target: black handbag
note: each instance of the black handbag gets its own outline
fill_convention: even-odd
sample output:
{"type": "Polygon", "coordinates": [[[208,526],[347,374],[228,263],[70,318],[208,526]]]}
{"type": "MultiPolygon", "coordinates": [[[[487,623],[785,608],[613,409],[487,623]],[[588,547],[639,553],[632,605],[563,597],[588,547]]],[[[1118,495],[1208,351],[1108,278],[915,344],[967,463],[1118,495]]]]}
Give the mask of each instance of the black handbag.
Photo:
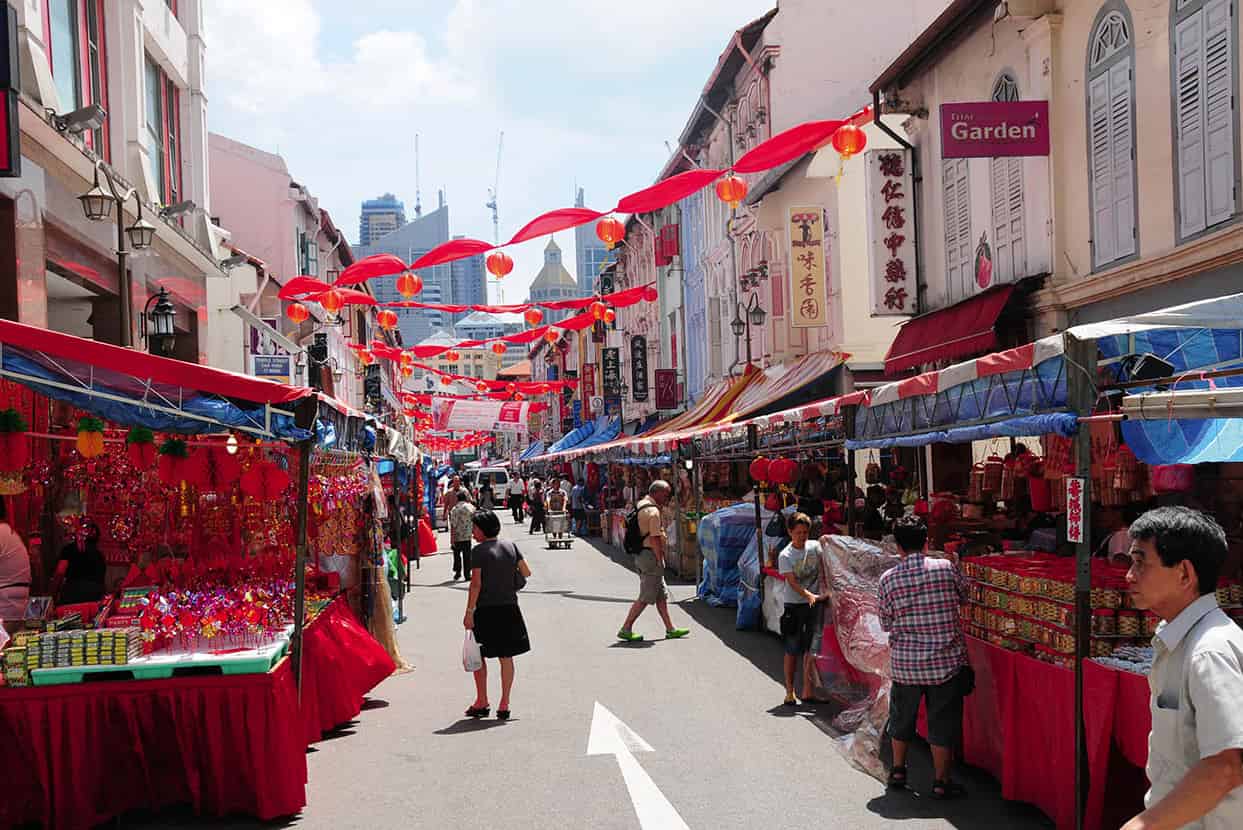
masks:
{"type": "MultiPolygon", "coordinates": [[[[525,586],[527,581],[518,566],[518,560],[515,558],[514,585],[515,591],[521,591],[525,586]]],[[[518,555],[518,551],[516,545],[510,544],[516,556],[518,555]]]]}
{"type": "Polygon", "coordinates": [[[957,679],[960,693],[962,697],[968,696],[974,692],[976,685],[976,677],[973,667],[969,664],[962,666],[957,676],[957,679]]]}

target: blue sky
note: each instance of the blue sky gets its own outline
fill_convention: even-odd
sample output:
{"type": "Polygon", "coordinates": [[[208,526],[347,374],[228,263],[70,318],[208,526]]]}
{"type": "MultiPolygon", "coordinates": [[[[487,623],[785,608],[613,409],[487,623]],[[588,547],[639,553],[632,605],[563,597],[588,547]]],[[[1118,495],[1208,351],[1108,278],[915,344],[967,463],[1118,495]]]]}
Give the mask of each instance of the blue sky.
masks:
{"type": "MultiPolygon", "coordinates": [[[[737,28],[771,9],[774,0],[631,0],[625,5],[573,0],[445,0],[440,1],[214,0],[206,5],[209,129],[284,156],[294,178],[309,188],[352,240],[356,237],[360,202],[389,190],[403,199],[412,215],[415,186],[413,135],[419,133],[422,204],[435,208],[438,188],[446,191],[453,233],[490,240],[491,214],[484,206],[494,176],[498,130],[506,132],[500,184],[500,235],[503,240],[541,211],[572,205],[575,183],[585,188],[588,206],[606,210],[621,196],[651,183],[668,157],[665,142],[675,143],[717,58],[737,28]]],[[[504,283],[506,303],[521,300],[541,264],[544,239],[511,249],[517,267],[504,283]]],[[[567,265],[573,263],[573,232],[557,234],[567,265]]]]}

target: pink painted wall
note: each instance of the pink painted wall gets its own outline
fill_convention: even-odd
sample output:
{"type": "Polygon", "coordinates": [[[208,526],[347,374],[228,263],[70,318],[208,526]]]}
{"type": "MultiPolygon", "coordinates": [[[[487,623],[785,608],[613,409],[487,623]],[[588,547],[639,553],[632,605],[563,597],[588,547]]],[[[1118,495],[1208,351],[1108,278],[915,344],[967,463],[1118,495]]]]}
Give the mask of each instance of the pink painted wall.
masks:
{"type": "Polygon", "coordinates": [[[232,233],[232,243],[266,263],[270,272],[283,279],[298,275],[295,246],[295,203],[290,197],[290,175],[282,158],[213,133],[209,137],[210,183],[213,215],[220,218],[221,225],[232,233]]]}

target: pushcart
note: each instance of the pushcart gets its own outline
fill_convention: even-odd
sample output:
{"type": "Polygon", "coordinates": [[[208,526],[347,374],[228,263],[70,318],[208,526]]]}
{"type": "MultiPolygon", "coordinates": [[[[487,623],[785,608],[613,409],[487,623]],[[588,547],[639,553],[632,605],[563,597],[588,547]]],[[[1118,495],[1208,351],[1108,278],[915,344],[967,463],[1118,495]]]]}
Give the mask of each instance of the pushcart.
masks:
{"type": "Polygon", "coordinates": [[[547,514],[544,521],[546,542],[549,549],[570,549],[573,537],[570,531],[570,522],[568,513],[564,512],[551,512],[547,514]]]}

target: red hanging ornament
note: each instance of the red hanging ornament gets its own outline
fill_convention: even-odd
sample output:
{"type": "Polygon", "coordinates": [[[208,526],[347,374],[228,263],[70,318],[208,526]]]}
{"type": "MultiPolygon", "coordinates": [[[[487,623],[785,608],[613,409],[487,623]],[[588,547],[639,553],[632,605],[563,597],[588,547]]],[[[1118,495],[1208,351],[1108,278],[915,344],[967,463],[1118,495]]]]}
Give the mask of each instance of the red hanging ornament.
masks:
{"type": "Polygon", "coordinates": [[[286,310],[286,315],[294,324],[300,324],[309,318],[310,313],[306,306],[300,303],[295,302],[290,304],[286,310]]]}
{"type": "Polygon", "coordinates": [[[779,486],[788,485],[792,482],[798,468],[797,463],[791,459],[787,458],[775,459],[770,465],[769,470],[769,478],[772,483],[779,486]]]}
{"type": "Polygon", "coordinates": [[[449,361],[455,363],[459,361],[461,357],[460,353],[454,350],[451,350],[445,353],[445,358],[449,361]]]}
{"type": "Polygon", "coordinates": [[[493,353],[497,355],[504,355],[507,350],[507,345],[503,342],[493,342],[490,347],[493,353]]]}
{"type": "Polygon", "coordinates": [[[279,498],[290,484],[290,476],[275,463],[264,460],[255,463],[242,475],[240,484],[243,492],[248,497],[263,501],[270,501],[279,498]]]}
{"type": "Polygon", "coordinates": [[[616,313],[614,309],[609,308],[604,312],[603,321],[607,324],[611,324],[615,322],[616,318],[616,313]]]}
{"type": "Polygon", "coordinates": [[[655,302],[658,298],[659,295],[657,289],[653,286],[648,285],[644,290],[642,295],[642,299],[647,302],[655,302]]]}
{"type": "Polygon", "coordinates": [[[408,378],[412,376],[414,371],[413,366],[409,365],[400,365],[400,372],[403,378],[408,378]]]}
{"type": "Polygon", "coordinates": [[[596,233],[599,239],[605,243],[607,249],[611,250],[620,241],[625,237],[625,228],[622,222],[612,216],[608,216],[599,220],[596,225],[596,233]]]}
{"type": "Polygon", "coordinates": [[[503,252],[498,251],[489,255],[486,259],[486,266],[488,271],[498,279],[501,279],[510,273],[513,269],[513,261],[511,257],[503,252]]]}
{"type": "Polygon", "coordinates": [[[15,472],[24,468],[29,460],[29,441],[26,433],[27,425],[18,411],[11,408],[0,412],[0,472],[15,472]]]}
{"type": "Polygon", "coordinates": [[[398,325],[398,317],[396,313],[388,309],[382,309],[377,314],[377,322],[380,327],[385,330],[392,330],[398,325]]]}
{"type": "Polygon", "coordinates": [[[241,474],[241,463],[220,446],[201,450],[193,455],[192,474],[194,484],[202,489],[217,492],[226,491],[236,483],[241,474]]]}
{"type": "Polygon", "coordinates": [[[420,293],[423,287],[423,279],[416,274],[408,272],[405,272],[397,278],[395,286],[397,291],[405,298],[409,299],[420,293]]]}
{"type": "Polygon", "coordinates": [[[193,474],[188,466],[189,454],[185,441],[178,439],[168,439],[160,446],[158,472],[161,482],[167,486],[174,487],[179,485],[193,474]]]}
{"type": "Polygon", "coordinates": [[[594,320],[601,321],[605,318],[605,313],[610,309],[603,303],[598,301],[592,303],[589,308],[594,320]]]}
{"type": "Polygon", "coordinates": [[[759,456],[753,460],[749,466],[749,473],[754,482],[763,483],[768,481],[770,468],[770,461],[763,456],[759,456]]]}
{"type": "Polygon", "coordinates": [[[157,449],[154,443],[154,435],[150,429],[139,427],[133,427],[129,432],[126,439],[127,451],[127,456],[131,464],[140,470],[150,470],[155,464],[157,449]]]}
{"type": "Polygon", "coordinates": [[[544,337],[547,342],[551,344],[556,342],[559,338],[559,334],[556,330],[549,328],[545,333],[544,337]]]}
{"type": "Polygon", "coordinates": [[[866,147],[867,139],[866,133],[859,127],[853,124],[847,123],[838,128],[833,134],[831,141],[834,148],[839,154],[843,162],[858,154],[866,147]]]}
{"type": "Polygon", "coordinates": [[[745,180],[731,173],[719,180],[716,185],[716,192],[719,199],[727,204],[733,209],[737,208],[748,192],[748,186],[745,180]]]}
{"type": "Polygon", "coordinates": [[[340,312],[344,305],[344,299],[341,293],[335,289],[331,289],[322,293],[319,297],[319,304],[330,314],[335,315],[340,312]]]}
{"type": "Polygon", "coordinates": [[[524,312],[524,319],[527,324],[534,327],[540,324],[543,319],[543,311],[538,308],[530,308],[524,312]]]}

